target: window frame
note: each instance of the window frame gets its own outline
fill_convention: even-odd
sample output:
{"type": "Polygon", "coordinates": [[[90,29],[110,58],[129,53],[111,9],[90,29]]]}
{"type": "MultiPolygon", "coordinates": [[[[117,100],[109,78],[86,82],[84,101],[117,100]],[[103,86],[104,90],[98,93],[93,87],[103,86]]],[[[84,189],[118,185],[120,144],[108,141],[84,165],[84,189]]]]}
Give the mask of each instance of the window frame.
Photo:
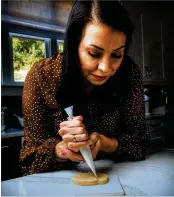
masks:
{"type": "Polygon", "coordinates": [[[59,49],[58,45],[59,43],[63,43],[64,45],[64,40],[56,39],[57,45],[57,50],[59,54],[59,49]]]}
{"type": "Polygon", "coordinates": [[[51,39],[49,38],[44,37],[36,36],[25,34],[17,33],[13,32],[9,32],[9,44],[10,60],[10,71],[11,73],[10,78],[10,82],[12,85],[19,86],[23,86],[24,84],[24,82],[20,82],[14,81],[14,75],[13,58],[13,53],[12,38],[15,37],[23,38],[34,39],[41,40],[45,42],[44,44],[45,48],[45,53],[44,58],[49,57],[51,54],[51,39]]]}
{"type": "Polygon", "coordinates": [[[47,47],[48,53],[46,54],[46,58],[49,57],[53,56],[54,54],[58,52],[57,49],[57,44],[56,40],[64,40],[65,38],[65,32],[63,28],[61,32],[59,28],[44,28],[45,26],[41,27],[33,26],[33,22],[29,23],[26,23],[30,25],[30,26],[25,25],[12,20],[8,21],[2,21],[1,27],[2,25],[1,38],[1,87],[8,88],[13,87],[17,87],[15,88],[21,87],[21,89],[24,85],[24,82],[16,82],[12,79],[14,78],[13,60],[11,56],[12,51],[11,53],[12,48],[10,49],[10,44],[9,33],[20,34],[27,35],[29,38],[33,36],[33,37],[38,38],[37,37],[46,39],[46,38],[50,39],[50,46],[47,47]]]}

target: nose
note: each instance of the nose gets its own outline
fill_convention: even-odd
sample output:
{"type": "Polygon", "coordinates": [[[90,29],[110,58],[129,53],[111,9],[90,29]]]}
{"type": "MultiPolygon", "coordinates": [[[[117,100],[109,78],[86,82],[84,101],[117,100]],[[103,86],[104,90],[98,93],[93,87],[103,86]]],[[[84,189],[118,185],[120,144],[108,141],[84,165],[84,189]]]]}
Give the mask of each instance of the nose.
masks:
{"type": "Polygon", "coordinates": [[[109,59],[104,59],[100,62],[99,62],[98,66],[98,70],[99,70],[105,73],[109,73],[113,70],[112,69],[111,63],[109,59]]]}

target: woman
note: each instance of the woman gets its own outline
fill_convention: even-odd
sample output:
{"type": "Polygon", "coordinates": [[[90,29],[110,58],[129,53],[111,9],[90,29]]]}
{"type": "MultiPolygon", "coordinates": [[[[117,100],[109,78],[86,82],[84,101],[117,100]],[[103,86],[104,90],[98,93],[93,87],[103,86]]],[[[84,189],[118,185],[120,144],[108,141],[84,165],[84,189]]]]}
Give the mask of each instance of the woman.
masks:
{"type": "Polygon", "coordinates": [[[92,153],[94,159],[109,158],[115,160],[139,160],[145,158],[145,152],[149,139],[149,133],[145,122],[143,96],[143,87],[141,73],[138,67],[127,54],[128,48],[130,44],[133,28],[132,24],[124,8],[117,1],[102,1],[94,0],[92,1],[75,1],[70,14],[67,26],[64,53],[62,54],[56,54],[50,58],[42,60],[33,66],[26,77],[23,94],[23,109],[25,125],[25,138],[21,152],[20,161],[24,175],[29,174],[71,168],[75,163],[84,160],[79,151],[80,147],[90,145],[92,153]],[[73,105],[73,112],[74,118],[67,121],[67,116],[63,108],[73,105]]]}

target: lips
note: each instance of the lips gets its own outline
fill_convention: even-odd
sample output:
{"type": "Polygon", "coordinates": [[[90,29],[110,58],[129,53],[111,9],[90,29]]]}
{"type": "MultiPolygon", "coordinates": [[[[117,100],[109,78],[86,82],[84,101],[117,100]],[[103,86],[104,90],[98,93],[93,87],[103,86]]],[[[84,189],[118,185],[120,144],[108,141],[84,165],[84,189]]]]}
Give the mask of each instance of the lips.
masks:
{"type": "Polygon", "coordinates": [[[99,81],[103,81],[103,80],[107,79],[108,76],[99,76],[92,74],[92,75],[95,79],[99,81]]]}

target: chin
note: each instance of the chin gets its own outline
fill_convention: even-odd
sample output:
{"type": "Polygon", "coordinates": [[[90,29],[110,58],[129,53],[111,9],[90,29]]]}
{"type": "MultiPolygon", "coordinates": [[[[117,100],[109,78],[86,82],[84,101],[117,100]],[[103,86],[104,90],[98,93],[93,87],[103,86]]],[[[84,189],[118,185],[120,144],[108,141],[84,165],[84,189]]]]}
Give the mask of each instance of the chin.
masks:
{"type": "Polygon", "coordinates": [[[103,83],[107,83],[106,82],[108,79],[104,81],[89,81],[92,85],[99,86],[105,84],[103,83]]]}

